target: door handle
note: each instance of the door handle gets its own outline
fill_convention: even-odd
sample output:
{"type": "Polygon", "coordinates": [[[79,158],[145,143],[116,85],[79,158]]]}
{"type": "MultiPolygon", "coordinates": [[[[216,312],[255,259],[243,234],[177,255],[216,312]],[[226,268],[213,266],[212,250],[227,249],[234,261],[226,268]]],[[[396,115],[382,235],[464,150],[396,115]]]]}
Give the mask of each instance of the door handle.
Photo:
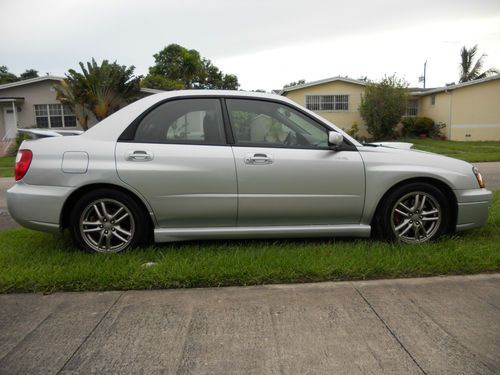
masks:
{"type": "Polygon", "coordinates": [[[255,165],[263,165],[272,164],[274,160],[273,156],[271,154],[259,153],[255,153],[251,154],[246,154],[245,157],[245,162],[246,164],[255,165]]]}
{"type": "Polygon", "coordinates": [[[149,161],[153,160],[153,155],[151,152],[140,150],[135,150],[133,151],[129,151],[126,156],[126,160],[131,161],[149,161]]]}

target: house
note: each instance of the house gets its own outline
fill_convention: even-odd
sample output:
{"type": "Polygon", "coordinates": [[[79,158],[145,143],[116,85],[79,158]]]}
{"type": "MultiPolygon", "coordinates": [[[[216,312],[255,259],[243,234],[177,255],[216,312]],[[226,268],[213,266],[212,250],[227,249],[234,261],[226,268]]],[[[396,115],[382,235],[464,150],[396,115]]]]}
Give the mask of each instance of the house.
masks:
{"type": "MultiPolygon", "coordinates": [[[[493,140],[500,141],[500,75],[495,75],[487,78],[443,87],[429,89],[413,88],[409,89],[409,102],[405,116],[419,116],[432,118],[436,122],[443,123],[447,125],[442,131],[447,139],[460,141],[469,140],[493,140]]],[[[279,93],[314,111],[343,129],[348,130],[355,124],[359,125],[360,135],[368,135],[366,128],[358,110],[366,82],[343,77],[330,78],[285,88],[279,93]]]]}
{"type": "MultiPolygon", "coordinates": [[[[16,135],[18,128],[36,127],[41,128],[74,129],[79,129],[79,124],[70,108],[57,100],[55,91],[53,85],[65,78],[63,77],[51,76],[46,76],[0,85],[0,155],[6,151],[10,142],[16,135]]],[[[140,95],[142,97],[157,93],[162,91],[152,89],[142,88],[140,95]]],[[[97,121],[94,116],[90,116],[89,121],[90,126],[94,125],[97,121]]]]}

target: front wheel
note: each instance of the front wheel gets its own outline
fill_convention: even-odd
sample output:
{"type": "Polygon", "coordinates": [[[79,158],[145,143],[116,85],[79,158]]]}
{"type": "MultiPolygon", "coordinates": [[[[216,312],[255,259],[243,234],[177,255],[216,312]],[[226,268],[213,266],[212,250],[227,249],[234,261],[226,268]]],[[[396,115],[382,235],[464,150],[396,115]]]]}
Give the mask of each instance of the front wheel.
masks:
{"type": "Polygon", "coordinates": [[[428,183],[412,183],[400,187],[393,191],[387,198],[382,207],[381,213],[379,218],[383,234],[390,239],[397,240],[406,243],[416,244],[435,240],[445,232],[449,226],[451,213],[450,204],[448,200],[441,190],[428,183]]]}
{"type": "Polygon", "coordinates": [[[71,216],[70,231],[75,242],[81,249],[92,252],[115,253],[134,247],[147,238],[148,221],[144,211],[132,198],[122,192],[109,189],[100,189],[86,194],[73,208],[71,216]]]}

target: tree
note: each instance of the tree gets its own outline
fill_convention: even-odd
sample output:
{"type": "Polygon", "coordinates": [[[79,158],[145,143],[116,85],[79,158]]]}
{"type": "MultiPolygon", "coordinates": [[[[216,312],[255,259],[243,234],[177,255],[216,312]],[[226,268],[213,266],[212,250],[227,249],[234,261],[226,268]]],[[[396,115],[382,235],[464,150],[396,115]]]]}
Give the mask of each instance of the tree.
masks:
{"type": "Polygon", "coordinates": [[[0,66],[0,84],[12,83],[13,82],[19,81],[19,78],[14,74],[8,71],[8,70],[7,66],[0,66]]]}
{"type": "Polygon", "coordinates": [[[88,113],[92,112],[98,121],[100,121],[116,111],[127,103],[136,99],[140,89],[139,83],[141,78],[133,75],[135,69],[134,65],[129,67],[105,60],[99,66],[93,58],[92,61],[86,64],[79,63],[82,73],[70,69],[66,77],[60,84],[55,86],[58,99],[62,102],[70,106],[77,116],[81,116],[83,123],[79,121],[82,128],[87,125],[85,118],[88,118],[88,113]]]}
{"type": "Polygon", "coordinates": [[[86,103],[84,84],[81,82],[80,77],[75,77],[71,75],[67,75],[66,79],[61,80],[59,84],[54,86],[56,93],[56,98],[63,103],[69,106],[72,110],[82,129],[87,130],[88,128],[88,122],[90,111],[86,103]]]}
{"type": "Polygon", "coordinates": [[[300,79],[300,80],[288,83],[289,84],[284,85],[284,88],[289,87],[291,87],[303,84],[305,83],[305,80],[304,79],[300,79]]]}
{"type": "Polygon", "coordinates": [[[187,89],[231,89],[236,90],[239,86],[236,75],[226,74],[221,71],[209,60],[201,57],[198,51],[193,49],[189,50],[177,44],[170,44],[158,53],[154,55],[155,65],[149,68],[149,73],[142,82],[142,86],[146,87],[166,90],[187,89]]]}
{"type": "Polygon", "coordinates": [[[460,53],[461,57],[460,70],[460,77],[459,82],[465,82],[478,79],[484,78],[491,75],[499,73],[497,69],[491,68],[481,73],[482,67],[483,69],[484,60],[487,55],[483,54],[474,62],[478,49],[478,44],[468,49],[464,45],[462,48],[460,53]]]}
{"type": "Polygon", "coordinates": [[[23,80],[35,78],[39,77],[38,72],[37,70],[33,69],[26,69],[24,73],[20,74],[20,79],[23,80]]]}
{"type": "Polygon", "coordinates": [[[395,126],[399,123],[404,112],[408,101],[407,90],[408,84],[403,80],[398,78],[394,75],[390,76],[384,76],[380,82],[376,83],[369,81],[365,87],[364,95],[362,96],[361,103],[359,110],[362,117],[365,121],[369,132],[377,139],[384,139],[393,138],[395,126]]]}

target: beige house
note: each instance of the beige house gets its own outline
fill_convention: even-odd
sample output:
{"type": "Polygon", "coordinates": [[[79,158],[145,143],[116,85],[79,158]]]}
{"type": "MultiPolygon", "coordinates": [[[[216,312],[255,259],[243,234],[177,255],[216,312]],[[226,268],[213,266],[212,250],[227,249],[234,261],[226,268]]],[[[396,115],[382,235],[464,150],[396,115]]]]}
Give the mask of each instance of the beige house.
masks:
{"type": "MultiPolygon", "coordinates": [[[[491,77],[464,83],[431,89],[425,89],[413,88],[408,91],[410,96],[406,116],[423,116],[432,118],[436,122],[441,122],[447,125],[442,131],[449,140],[493,140],[500,141],[500,74],[491,77]]],[[[335,77],[321,80],[285,88],[279,93],[316,112],[343,129],[348,130],[356,123],[359,127],[361,135],[367,135],[366,128],[358,110],[366,82],[342,77],[335,77]]]]}
{"type": "MultiPolygon", "coordinates": [[[[36,127],[41,128],[70,129],[78,129],[79,125],[71,109],[57,100],[55,91],[53,85],[57,83],[65,77],[44,76],[36,78],[0,85],[0,156],[6,151],[12,139],[15,138],[18,128],[36,127]]],[[[141,96],[145,96],[160,92],[162,92],[158,90],[142,88],[141,91],[141,96]]],[[[89,125],[92,126],[98,121],[92,116],[89,120],[89,125]]]]}

